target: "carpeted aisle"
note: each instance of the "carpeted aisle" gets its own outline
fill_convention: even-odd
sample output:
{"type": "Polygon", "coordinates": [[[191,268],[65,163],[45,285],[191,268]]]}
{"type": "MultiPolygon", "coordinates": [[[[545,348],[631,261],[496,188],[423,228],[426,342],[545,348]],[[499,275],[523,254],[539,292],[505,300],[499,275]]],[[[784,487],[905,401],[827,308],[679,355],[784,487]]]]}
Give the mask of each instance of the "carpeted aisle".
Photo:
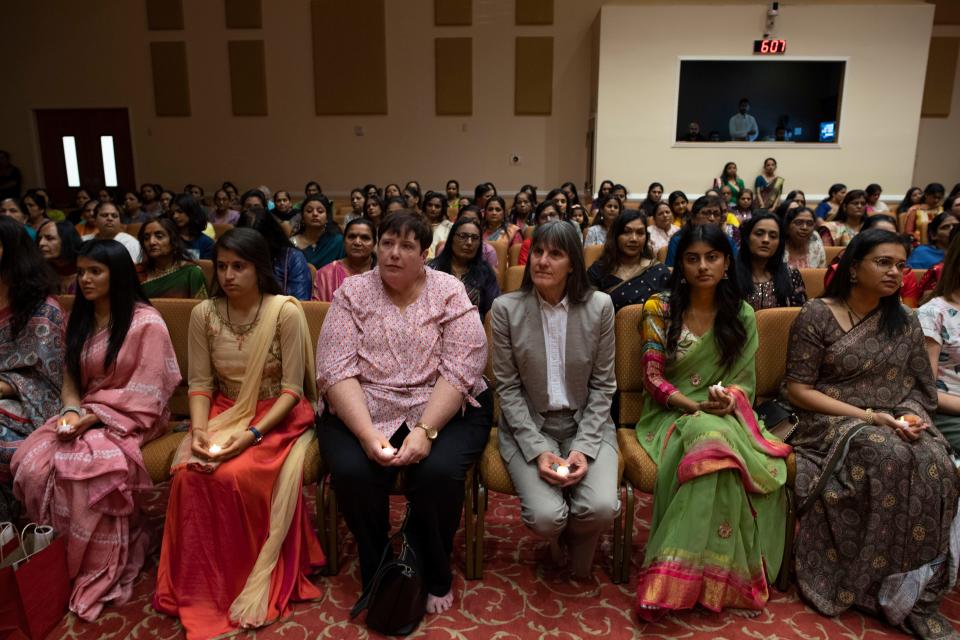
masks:
{"type": "MultiPolygon", "coordinates": [[[[869,617],[852,612],[835,619],[822,617],[800,602],[794,592],[780,593],[774,590],[770,605],[760,617],[753,619],[696,611],[668,617],[658,623],[639,626],[631,615],[637,567],[649,522],[651,496],[638,496],[633,579],[628,585],[612,585],[605,569],[598,564],[593,583],[577,583],[540,571],[537,562],[542,546],[520,523],[517,499],[493,493],[490,497],[485,548],[485,571],[483,581],[465,581],[460,573],[455,575],[456,604],[451,611],[441,616],[430,616],[412,638],[507,640],[533,639],[560,640],[591,638],[614,640],[637,638],[725,638],[748,639],[876,638],[905,636],[869,617]]],[[[293,640],[327,638],[338,640],[381,638],[348,619],[348,612],[358,596],[359,584],[353,541],[341,521],[343,561],[339,576],[317,578],[326,591],[321,601],[297,604],[289,617],[255,633],[240,634],[251,638],[293,640]]],[[[158,553],[154,553],[136,586],[134,598],[123,607],[108,607],[97,623],[83,623],[71,615],[48,637],[52,640],[103,640],[125,638],[183,638],[178,622],[153,611],[151,601],[158,553]]],[[[160,486],[150,494],[147,509],[157,531],[161,530],[167,486],[160,486]]],[[[955,590],[943,609],[960,629],[960,598],[955,590]]],[[[456,543],[455,560],[461,568],[464,562],[461,530],[456,543]]],[[[393,514],[397,523],[402,513],[402,500],[394,497],[393,514]]],[[[610,534],[603,538],[602,554],[609,554],[610,534]]]]}

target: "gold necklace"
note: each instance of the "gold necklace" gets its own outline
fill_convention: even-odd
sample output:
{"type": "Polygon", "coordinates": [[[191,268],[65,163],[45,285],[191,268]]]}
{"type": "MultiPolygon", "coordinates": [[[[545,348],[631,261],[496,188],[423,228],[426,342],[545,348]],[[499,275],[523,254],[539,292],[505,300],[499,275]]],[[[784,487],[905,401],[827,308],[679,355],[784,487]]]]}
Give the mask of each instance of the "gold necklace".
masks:
{"type": "Polygon", "coordinates": [[[234,324],[230,318],[230,309],[229,300],[225,300],[225,305],[227,316],[225,320],[221,317],[237,339],[238,350],[242,351],[243,345],[246,335],[250,333],[256,325],[258,321],[263,299],[263,295],[261,294],[256,313],[252,322],[234,324]]]}

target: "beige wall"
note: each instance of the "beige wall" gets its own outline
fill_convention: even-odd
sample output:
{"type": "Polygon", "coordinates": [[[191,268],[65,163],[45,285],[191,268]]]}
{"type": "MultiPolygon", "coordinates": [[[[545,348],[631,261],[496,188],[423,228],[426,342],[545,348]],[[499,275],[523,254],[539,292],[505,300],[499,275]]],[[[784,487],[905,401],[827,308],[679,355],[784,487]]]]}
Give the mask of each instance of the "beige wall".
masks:
{"type": "Polygon", "coordinates": [[[602,0],[557,0],[554,26],[514,27],[514,3],[474,1],[474,27],[433,27],[433,0],[389,0],[386,4],[389,116],[315,117],[314,111],[309,0],[263,0],[263,30],[225,30],[222,0],[184,0],[185,30],[181,32],[147,32],[144,0],[114,0],[88,3],[69,0],[33,0],[5,4],[5,23],[20,27],[6,30],[0,42],[0,56],[9,61],[0,108],[0,148],[8,148],[31,186],[42,180],[32,109],[60,107],[129,107],[138,180],[179,187],[193,181],[209,189],[228,177],[242,187],[263,183],[300,192],[307,180],[318,179],[327,192],[338,193],[365,182],[420,180],[425,187],[442,187],[448,178],[458,178],[465,190],[487,179],[508,190],[529,182],[545,188],[569,177],[582,184],[586,174],[586,124],[589,114],[590,30],[602,0]],[[514,38],[518,35],[553,35],[555,39],[553,115],[514,117],[514,38]],[[474,40],[474,115],[469,117],[434,117],[434,36],[472,36],[474,40]],[[232,117],[226,40],[250,37],[265,39],[269,117],[232,117]],[[185,118],[155,118],[148,42],[166,39],[186,39],[193,115],[185,118]],[[513,152],[522,156],[519,167],[508,163],[513,152]],[[355,125],[366,129],[363,137],[354,136],[355,125]]]}
{"type": "MultiPolygon", "coordinates": [[[[944,184],[948,192],[954,184],[960,181],[960,63],[956,67],[951,106],[951,112],[949,118],[920,118],[919,139],[913,183],[922,187],[931,182],[940,182],[944,184]]],[[[948,37],[960,37],[960,26],[934,26],[933,36],[948,37]]]]}
{"type": "Polygon", "coordinates": [[[888,194],[902,193],[912,181],[925,68],[934,9],[931,5],[800,5],[782,3],[775,34],[789,42],[789,57],[848,57],[838,147],[831,148],[728,144],[695,148],[674,147],[675,109],[679,56],[750,56],[752,41],[762,35],[765,13],[762,1],[749,6],[604,6],[601,17],[596,178],[617,176],[635,192],[642,191],[653,178],[663,182],[667,188],[702,193],[726,161],[737,161],[741,176],[752,182],[766,155],[776,157],[788,188],[802,188],[808,193],[824,193],[831,182],[839,181],[856,186],[878,181],[888,194]]]}

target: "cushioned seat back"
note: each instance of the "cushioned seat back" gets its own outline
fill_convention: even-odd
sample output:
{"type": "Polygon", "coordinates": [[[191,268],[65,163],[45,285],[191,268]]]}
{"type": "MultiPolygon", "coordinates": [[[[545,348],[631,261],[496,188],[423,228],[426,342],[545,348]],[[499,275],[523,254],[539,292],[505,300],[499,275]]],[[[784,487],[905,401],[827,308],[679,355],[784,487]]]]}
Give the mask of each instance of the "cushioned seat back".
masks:
{"type": "MultiPolygon", "coordinates": [[[[313,348],[315,354],[323,322],[330,306],[330,302],[313,301],[301,302],[310,331],[310,342],[313,348]]],[[[307,366],[312,369],[315,367],[315,363],[307,363],[307,366]]]]}
{"type": "Polygon", "coordinates": [[[756,386],[756,399],[777,397],[785,371],[790,329],[800,311],[800,307],[786,307],[758,311],[756,314],[759,345],[755,359],[757,381],[756,386]]]}
{"type": "Polygon", "coordinates": [[[826,263],[828,267],[832,263],[833,259],[843,251],[845,247],[839,246],[826,246],[824,247],[826,258],[826,263]]]}
{"type": "Polygon", "coordinates": [[[487,244],[494,248],[497,256],[498,266],[496,270],[497,281],[501,288],[503,287],[508,265],[508,244],[506,240],[499,240],[492,242],[487,242],[487,244]]]}
{"type": "Polygon", "coordinates": [[[512,267],[513,266],[517,266],[519,262],[519,256],[522,246],[521,244],[514,244],[509,247],[508,254],[509,260],[508,265],[512,267]]]}
{"type": "Polygon", "coordinates": [[[665,263],[669,248],[669,246],[663,246],[658,249],[656,256],[658,262],[665,263]]]}
{"type": "Polygon", "coordinates": [[[583,253],[586,268],[589,269],[592,264],[603,254],[604,244],[596,244],[592,245],[584,246],[583,253]]]}
{"type": "Polygon", "coordinates": [[[827,270],[824,268],[802,268],[799,270],[803,281],[808,299],[816,298],[821,296],[825,288],[824,283],[824,277],[827,270]]]}
{"type": "Polygon", "coordinates": [[[150,301],[159,312],[165,321],[175,351],[182,379],[170,400],[169,407],[173,416],[189,416],[189,404],[187,395],[188,383],[188,351],[190,318],[193,308],[202,301],[195,299],[185,299],[158,298],[150,301]]]}
{"type": "Polygon", "coordinates": [[[233,228],[233,224],[223,223],[213,223],[215,238],[218,239],[227,231],[233,228]]]}
{"type": "Polygon", "coordinates": [[[208,259],[201,259],[197,261],[203,273],[209,294],[212,290],[215,276],[215,271],[213,261],[208,259]]]}
{"type": "Polygon", "coordinates": [[[138,238],[139,232],[142,226],[142,223],[130,223],[125,226],[125,232],[134,237],[134,238],[138,238]]]}
{"type": "Polygon", "coordinates": [[[508,269],[504,283],[503,289],[503,293],[508,293],[519,290],[521,286],[525,269],[525,266],[513,266],[508,269]]]}
{"type": "Polygon", "coordinates": [[[616,349],[615,354],[615,370],[620,403],[619,412],[619,424],[634,425],[639,419],[642,411],[643,397],[643,372],[641,364],[642,346],[642,305],[631,305],[621,309],[616,315],[615,328],[616,349]]]}

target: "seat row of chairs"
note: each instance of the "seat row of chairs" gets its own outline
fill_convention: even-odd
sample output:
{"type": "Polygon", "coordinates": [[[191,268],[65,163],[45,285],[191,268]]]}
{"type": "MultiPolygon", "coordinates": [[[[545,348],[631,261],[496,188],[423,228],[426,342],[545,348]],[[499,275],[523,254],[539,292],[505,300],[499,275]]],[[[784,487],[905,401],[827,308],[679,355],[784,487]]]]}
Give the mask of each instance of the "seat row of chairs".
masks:
{"type": "MultiPolygon", "coordinates": [[[[641,304],[621,309],[616,318],[616,371],[620,409],[617,419],[620,448],[619,478],[622,508],[614,527],[612,557],[609,569],[613,582],[620,583],[628,580],[633,536],[634,490],[653,493],[657,467],[637,441],[632,428],[639,419],[642,405],[643,384],[642,371],[637,365],[641,358],[642,345],[641,304]]],[[[482,579],[484,522],[489,491],[517,495],[499,452],[496,427],[499,413],[495,406],[495,423],[479,463],[468,475],[465,488],[466,578],[482,579]]],[[[760,345],[757,354],[757,399],[775,396],[784,373],[789,328],[798,312],[798,307],[759,311],[757,316],[760,345]]],[[[313,441],[304,464],[303,485],[316,484],[317,530],[328,559],[327,573],[335,575],[339,570],[338,512],[335,493],[330,486],[316,440],[313,441]]],[[[187,388],[189,318],[198,300],[174,299],[154,299],[153,303],[166,322],[175,350],[183,379],[170,401],[171,413],[179,419],[189,415],[187,388]]],[[[171,431],[143,447],[144,463],[154,483],[168,480],[173,455],[186,432],[171,431]]],[[[303,304],[313,343],[317,342],[329,302],[307,302],[303,304]]],[[[788,480],[792,486],[796,463],[792,456],[788,461],[788,480]]],[[[60,296],[61,303],[67,311],[72,307],[73,296],[60,296]]],[[[496,385],[491,361],[488,357],[486,376],[496,385]]],[[[793,524],[792,508],[788,526],[788,542],[792,542],[793,524]]],[[[395,490],[400,493],[403,485],[402,473],[395,490]]],[[[489,320],[485,327],[489,339],[491,331],[489,320]]]]}

